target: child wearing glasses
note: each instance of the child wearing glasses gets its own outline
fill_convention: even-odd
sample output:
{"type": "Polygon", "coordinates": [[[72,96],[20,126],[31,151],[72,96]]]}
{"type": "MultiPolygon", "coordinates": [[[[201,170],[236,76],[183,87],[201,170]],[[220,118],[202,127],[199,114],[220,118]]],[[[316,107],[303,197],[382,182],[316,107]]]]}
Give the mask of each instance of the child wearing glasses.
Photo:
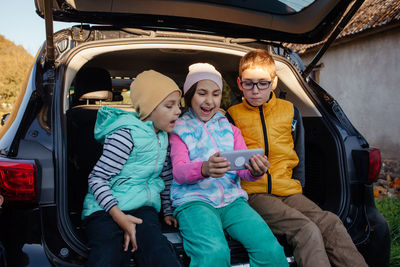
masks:
{"type": "Polygon", "coordinates": [[[278,82],[274,61],[267,51],[260,49],[247,52],[240,61],[237,83],[245,98],[242,103],[233,106],[228,109],[227,117],[240,129],[248,148],[264,148],[270,164],[268,171],[262,178],[256,181],[250,181],[242,180],[241,186],[249,193],[249,203],[264,219],[275,235],[285,235],[287,242],[293,247],[295,260],[299,266],[355,266],[367,266],[362,256],[357,250],[340,219],[334,214],[328,211],[321,210],[318,206],[302,194],[302,190],[305,180],[304,153],[304,132],[301,115],[297,108],[290,102],[276,98],[274,91],[278,82]]]}
{"type": "Polygon", "coordinates": [[[234,239],[242,243],[249,253],[250,266],[288,266],[283,249],[262,218],[247,204],[247,195],[240,185],[240,177],[245,180],[253,181],[262,177],[268,168],[268,164],[265,156],[256,155],[251,158],[251,166],[247,165],[248,170],[230,171],[230,163],[224,158],[219,156],[220,151],[227,151],[247,149],[239,130],[228,122],[227,118],[219,111],[222,95],[222,79],[220,74],[212,65],[205,63],[197,63],[190,66],[184,85],[184,99],[187,110],[177,121],[173,131],[170,135],[171,155],[174,179],[171,186],[171,194],[172,205],[175,209],[174,214],[178,221],[183,240],[184,249],[190,258],[190,266],[230,266],[230,252],[225,236],[225,231],[234,239]]]}

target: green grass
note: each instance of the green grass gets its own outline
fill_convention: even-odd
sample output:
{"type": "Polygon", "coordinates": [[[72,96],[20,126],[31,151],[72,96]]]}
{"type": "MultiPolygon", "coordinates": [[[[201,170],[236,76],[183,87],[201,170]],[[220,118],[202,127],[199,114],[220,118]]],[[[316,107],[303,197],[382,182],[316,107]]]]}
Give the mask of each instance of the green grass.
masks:
{"type": "Polygon", "coordinates": [[[396,197],[392,197],[388,198],[376,199],[376,206],[381,213],[385,218],[389,226],[391,239],[391,248],[390,267],[400,267],[400,198],[396,197]]]}

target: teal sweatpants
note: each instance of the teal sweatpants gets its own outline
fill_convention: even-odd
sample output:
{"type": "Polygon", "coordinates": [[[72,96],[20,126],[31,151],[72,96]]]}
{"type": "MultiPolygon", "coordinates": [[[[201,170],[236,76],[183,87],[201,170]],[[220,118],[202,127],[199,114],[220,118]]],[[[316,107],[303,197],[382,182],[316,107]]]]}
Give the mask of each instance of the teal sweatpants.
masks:
{"type": "Polygon", "coordinates": [[[284,253],[283,248],[278,242],[263,219],[252,209],[244,199],[240,198],[227,206],[220,208],[216,208],[206,203],[199,201],[188,202],[177,208],[174,214],[179,223],[179,229],[182,235],[184,248],[186,253],[191,259],[190,266],[213,267],[231,266],[229,248],[224,234],[224,230],[234,239],[238,241],[245,247],[248,252],[250,261],[250,266],[289,266],[284,253]]]}

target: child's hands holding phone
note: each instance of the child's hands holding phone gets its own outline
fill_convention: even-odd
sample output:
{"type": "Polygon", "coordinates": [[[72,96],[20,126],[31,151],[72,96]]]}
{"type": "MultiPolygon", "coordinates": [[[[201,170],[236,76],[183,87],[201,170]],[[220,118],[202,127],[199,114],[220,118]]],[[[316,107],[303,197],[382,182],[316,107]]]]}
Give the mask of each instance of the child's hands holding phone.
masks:
{"type": "Polygon", "coordinates": [[[226,172],[229,171],[230,167],[230,162],[227,161],[225,157],[220,157],[220,152],[217,152],[211,156],[208,160],[203,162],[201,170],[201,173],[203,177],[215,177],[213,178],[223,177],[226,172]]]}
{"type": "Polygon", "coordinates": [[[251,165],[250,165],[246,163],[245,166],[250,172],[253,176],[260,176],[266,173],[266,172],[270,166],[270,164],[266,156],[265,155],[255,154],[257,155],[253,155],[250,159],[251,165]]]}
{"type": "Polygon", "coordinates": [[[231,151],[222,153],[218,152],[214,154],[210,157],[208,161],[203,162],[201,170],[201,174],[205,177],[212,177],[216,178],[224,176],[227,171],[232,170],[248,169],[253,176],[261,176],[267,171],[270,166],[270,164],[267,158],[264,154],[264,149],[250,149],[252,150],[231,151]]]}

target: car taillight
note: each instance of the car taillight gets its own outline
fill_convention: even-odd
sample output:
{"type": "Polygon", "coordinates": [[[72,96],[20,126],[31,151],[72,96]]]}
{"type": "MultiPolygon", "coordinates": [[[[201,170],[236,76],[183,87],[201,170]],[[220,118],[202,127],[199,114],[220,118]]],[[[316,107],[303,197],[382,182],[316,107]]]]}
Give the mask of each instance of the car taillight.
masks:
{"type": "Polygon", "coordinates": [[[18,160],[12,159],[0,158],[0,182],[1,192],[4,196],[6,202],[13,201],[22,201],[37,202],[38,198],[37,185],[37,170],[35,162],[32,160],[18,160]]]}
{"type": "Polygon", "coordinates": [[[368,150],[369,156],[369,161],[368,178],[370,181],[375,182],[377,179],[380,172],[381,166],[381,159],[380,150],[376,148],[371,148],[368,150]]]}
{"type": "Polygon", "coordinates": [[[366,183],[370,184],[374,182],[378,179],[380,171],[381,165],[381,161],[380,150],[376,148],[368,148],[370,149],[354,150],[353,149],[352,153],[354,164],[356,172],[356,176],[352,180],[353,182],[366,183]]]}

